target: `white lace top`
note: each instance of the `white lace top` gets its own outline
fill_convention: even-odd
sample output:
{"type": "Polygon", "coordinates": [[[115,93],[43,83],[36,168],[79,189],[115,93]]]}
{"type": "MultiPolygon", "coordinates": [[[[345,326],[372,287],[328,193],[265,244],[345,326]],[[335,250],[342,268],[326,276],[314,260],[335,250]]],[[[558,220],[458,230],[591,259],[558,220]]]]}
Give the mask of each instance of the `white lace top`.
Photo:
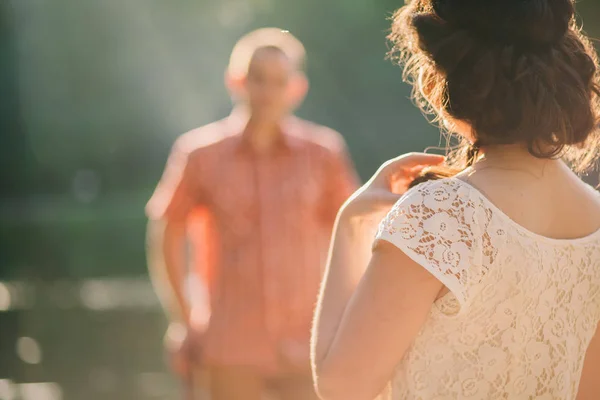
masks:
{"type": "Polygon", "coordinates": [[[459,179],[451,178],[422,184],[408,192],[395,206],[381,224],[376,238],[391,242],[442,282],[451,291],[434,304],[427,322],[397,369],[389,390],[391,399],[442,399],[546,399],[575,400],[585,354],[600,317],[600,231],[582,239],[560,240],[543,237],[527,230],[513,221],[474,188],[459,179]]]}

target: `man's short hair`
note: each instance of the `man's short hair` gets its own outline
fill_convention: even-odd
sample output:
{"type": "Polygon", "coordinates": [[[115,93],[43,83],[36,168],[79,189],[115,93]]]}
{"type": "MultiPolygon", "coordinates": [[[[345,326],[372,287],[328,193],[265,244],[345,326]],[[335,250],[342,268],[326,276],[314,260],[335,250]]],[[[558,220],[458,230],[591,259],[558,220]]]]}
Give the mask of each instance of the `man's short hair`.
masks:
{"type": "Polygon", "coordinates": [[[242,77],[247,75],[250,62],[257,51],[263,48],[275,48],[280,50],[294,65],[299,70],[303,70],[305,66],[306,51],[302,43],[288,31],[276,28],[263,28],[251,32],[247,34],[238,41],[232,52],[227,70],[228,74],[233,77],[242,77]]]}

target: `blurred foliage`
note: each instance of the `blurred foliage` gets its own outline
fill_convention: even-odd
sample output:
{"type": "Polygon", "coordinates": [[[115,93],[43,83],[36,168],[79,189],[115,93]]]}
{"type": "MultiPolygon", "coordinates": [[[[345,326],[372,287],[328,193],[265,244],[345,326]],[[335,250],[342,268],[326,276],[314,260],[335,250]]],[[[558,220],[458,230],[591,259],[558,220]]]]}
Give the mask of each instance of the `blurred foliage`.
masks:
{"type": "MultiPolygon", "coordinates": [[[[227,115],[231,105],[221,78],[235,40],[248,31],[263,26],[276,26],[290,30],[306,44],[309,56],[308,69],[312,90],[298,114],[343,132],[362,178],[366,178],[385,158],[439,143],[438,134],[411,104],[408,87],[401,82],[401,70],[385,59],[387,16],[402,3],[393,0],[361,1],[280,0],[2,0],[1,7],[0,65],[2,144],[2,178],[0,276],[40,275],[44,277],[143,273],[143,205],[161,173],[170,145],[179,134],[227,115]]],[[[585,20],[597,21],[600,9],[595,1],[587,0],[578,5],[585,20]]]]}

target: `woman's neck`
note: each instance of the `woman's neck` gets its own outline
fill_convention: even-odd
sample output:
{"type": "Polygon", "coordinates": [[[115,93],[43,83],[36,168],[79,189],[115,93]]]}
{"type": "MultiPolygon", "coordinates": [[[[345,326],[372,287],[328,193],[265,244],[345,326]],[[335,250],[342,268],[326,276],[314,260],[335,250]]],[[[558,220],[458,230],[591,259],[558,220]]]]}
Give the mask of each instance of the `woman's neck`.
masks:
{"type": "Polygon", "coordinates": [[[528,148],[526,146],[518,144],[506,145],[484,146],[480,149],[477,162],[482,162],[504,164],[511,164],[515,163],[533,165],[542,165],[556,160],[548,158],[542,158],[532,155],[528,148]]]}
{"type": "Polygon", "coordinates": [[[529,173],[537,177],[541,177],[550,168],[562,166],[562,162],[558,159],[550,158],[542,158],[532,155],[525,145],[497,145],[495,146],[485,146],[481,148],[478,159],[473,166],[473,170],[481,170],[490,168],[529,173]]]}

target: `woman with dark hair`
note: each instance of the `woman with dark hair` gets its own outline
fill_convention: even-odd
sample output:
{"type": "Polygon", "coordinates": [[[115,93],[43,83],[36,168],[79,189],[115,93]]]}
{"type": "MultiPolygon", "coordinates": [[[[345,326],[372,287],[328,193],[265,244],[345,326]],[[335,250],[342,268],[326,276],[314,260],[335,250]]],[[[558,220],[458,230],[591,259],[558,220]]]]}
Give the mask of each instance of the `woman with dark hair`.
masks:
{"type": "Polygon", "coordinates": [[[600,314],[600,196],[575,175],[594,163],[598,154],[600,109],[598,63],[589,41],[576,26],[573,3],[569,0],[414,0],[395,14],[390,38],[414,90],[416,102],[463,142],[446,158],[423,154],[406,155],[386,163],[369,182],[346,203],[338,215],[330,257],[313,330],[313,368],[316,387],[323,399],[372,399],[382,394],[394,399],[555,399],[568,400],[598,398],[600,391],[600,345],[594,337],[600,314]],[[386,214],[379,226],[371,252],[368,230],[386,214]]]}

